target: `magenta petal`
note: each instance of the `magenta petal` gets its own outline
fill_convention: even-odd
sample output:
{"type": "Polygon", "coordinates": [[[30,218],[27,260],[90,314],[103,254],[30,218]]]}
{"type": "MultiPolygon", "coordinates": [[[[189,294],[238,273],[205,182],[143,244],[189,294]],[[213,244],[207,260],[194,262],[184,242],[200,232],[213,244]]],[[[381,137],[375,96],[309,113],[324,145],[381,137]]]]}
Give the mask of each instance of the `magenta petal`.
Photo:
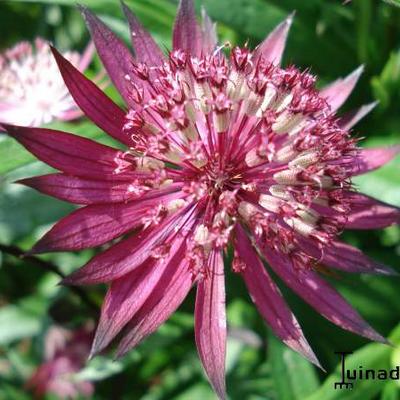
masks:
{"type": "Polygon", "coordinates": [[[161,190],[154,189],[144,194],[133,194],[131,190],[135,187],[130,179],[126,182],[121,181],[107,181],[86,179],[63,174],[50,174],[16,181],[19,183],[33,188],[41,192],[59,199],[67,201],[76,204],[84,205],[127,202],[138,199],[144,200],[168,197],[174,193],[180,192],[181,184],[172,184],[161,190]]]}
{"type": "Polygon", "coordinates": [[[226,330],[225,297],[224,268],[223,258],[221,252],[213,251],[210,255],[208,266],[208,275],[198,283],[195,310],[195,335],[196,343],[199,355],[206,373],[215,391],[220,399],[225,399],[225,367],[226,345],[226,330]]]}
{"type": "Polygon", "coordinates": [[[363,174],[372,171],[381,167],[392,160],[394,158],[400,153],[400,145],[395,145],[395,146],[383,148],[379,148],[361,149],[356,157],[349,163],[348,168],[349,174],[353,176],[363,174]]]}
{"type": "Polygon", "coordinates": [[[334,241],[325,246],[321,249],[317,242],[307,239],[299,237],[298,239],[298,243],[302,250],[328,267],[350,273],[380,274],[387,275],[396,275],[397,273],[389,267],[381,263],[375,261],[368,257],[360,250],[340,241],[334,241]]]}
{"type": "Polygon", "coordinates": [[[114,138],[128,146],[132,145],[130,138],[122,132],[125,121],[125,112],[120,108],[110,99],[92,82],[88,79],[80,72],[54,48],[51,48],[65,83],[74,99],[78,105],[83,111],[95,124],[114,138]]]}
{"type": "Polygon", "coordinates": [[[179,8],[174,27],[173,38],[173,49],[178,50],[180,49],[186,51],[193,56],[200,56],[202,51],[201,34],[200,28],[197,22],[196,17],[193,0],[180,0],[179,8]]]}
{"type": "Polygon", "coordinates": [[[131,182],[118,182],[86,179],[63,174],[50,174],[21,180],[17,182],[35,189],[43,193],[54,197],[63,200],[76,204],[84,205],[95,204],[123,202],[131,199],[129,190],[131,185],[131,182]]]}
{"type": "Polygon", "coordinates": [[[183,238],[179,238],[173,245],[167,258],[158,260],[150,259],[137,269],[126,275],[112,282],[102,307],[101,316],[92,347],[91,355],[93,355],[104,349],[133,317],[149,297],[155,295],[154,290],[164,272],[168,267],[170,263],[175,267],[184,256],[183,238]]]}
{"type": "Polygon", "coordinates": [[[90,31],[98,53],[107,72],[119,92],[128,104],[130,103],[130,96],[129,83],[126,77],[130,76],[132,64],[134,60],[132,55],[121,40],[97,17],[93,14],[85,7],[79,6],[88,27],[90,31]]]}
{"type": "Polygon", "coordinates": [[[248,289],[250,296],[260,313],[276,335],[287,345],[294,350],[298,352],[310,361],[319,367],[321,367],[315,355],[305,337],[298,322],[284,300],[278,288],[267,272],[252,246],[247,236],[241,227],[237,226],[235,247],[241,260],[245,263],[245,268],[242,273],[242,276],[248,289]]]}
{"type": "Polygon", "coordinates": [[[341,78],[335,81],[321,90],[320,95],[327,100],[331,107],[331,111],[335,111],[340,108],[351,94],[358,80],[363,72],[364,68],[365,67],[361,66],[344,78],[341,78]]]}
{"type": "Polygon", "coordinates": [[[156,247],[164,244],[166,239],[180,230],[184,224],[189,229],[194,221],[187,221],[185,213],[186,209],[167,219],[159,225],[154,227],[150,227],[141,233],[128,238],[116,244],[107,250],[91,259],[87,264],[63,280],[63,284],[71,284],[75,285],[82,284],[93,284],[107,282],[117,279],[135,269],[148,259],[156,247]]]}
{"type": "Polygon", "coordinates": [[[58,251],[77,250],[99,246],[141,225],[141,220],[145,212],[151,208],[153,204],[138,202],[124,204],[124,203],[98,205],[91,205],[78,209],[62,219],[42,238],[38,242],[31,251],[31,253],[40,253],[58,251]]]}
{"type": "Polygon", "coordinates": [[[131,35],[132,43],[137,61],[140,62],[146,63],[151,66],[157,66],[162,64],[165,59],[164,54],[148,32],[144,29],[136,17],[123,1],[122,3],[122,7],[129,24],[131,35]]]}
{"type": "Polygon", "coordinates": [[[379,334],[363,320],[359,314],[348,304],[340,294],[314,272],[305,268],[300,270],[296,270],[288,257],[282,254],[277,254],[273,249],[263,248],[263,254],[266,259],[275,272],[285,283],[289,287],[314,308],[318,312],[327,319],[342,328],[375,341],[387,343],[386,339],[379,334]]]}
{"type": "Polygon", "coordinates": [[[379,102],[372,102],[374,103],[367,104],[355,110],[349,112],[342,116],[338,122],[340,128],[346,130],[350,129],[355,125],[369,113],[375,108],[378,103],[379,102]]]}
{"type": "Polygon", "coordinates": [[[400,208],[384,203],[363,194],[352,192],[348,192],[347,195],[350,202],[351,210],[348,216],[346,227],[348,229],[379,229],[387,227],[391,225],[400,223],[400,208]]]}
{"type": "Polygon", "coordinates": [[[264,57],[266,61],[279,65],[281,62],[285,47],[288,34],[294,18],[294,13],[292,13],[270,33],[264,41],[256,48],[255,53],[255,59],[259,58],[260,56],[264,57]]]}
{"type": "Polygon", "coordinates": [[[96,179],[100,178],[118,180],[118,175],[114,174],[117,167],[116,159],[120,152],[113,148],[100,144],[88,139],[67,133],[50,129],[38,128],[32,128],[9,125],[4,123],[2,124],[10,136],[12,136],[40,160],[57,169],[69,174],[96,179]]]}
{"type": "Polygon", "coordinates": [[[100,319],[97,328],[90,355],[92,357],[104,349],[122,329],[147,299],[154,287],[156,283],[155,279],[159,277],[159,273],[160,269],[158,265],[155,265],[154,260],[149,260],[135,270],[112,282],[110,287],[107,292],[102,306],[100,319]]]}
{"type": "Polygon", "coordinates": [[[152,293],[140,309],[126,326],[127,333],[121,341],[117,351],[117,357],[124,355],[132,348],[153,332],[171,316],[180,305],[186,297],[192,285],[192,275],[187,262],[183,256],[180,262],[169,264],[159,282],[152,293]]]}
{"type": "Polygon", "coordinates": [[[210,18],[206,12],[204,8],[202,10],[202,29],[201,27],[202,35],[202,46],[204,54],[209,54],[213,52],[216,47],[218,42],[216,29],[216,25],[210,18]]]}
{"type": "Polygon", "coordinates": [[[397,273],[389,267],[375,261],[366,256],[362,251],[343,242],[336,241],[332,243],[324,249],[322,263],[327,266],[348,272],[377,274],[390,275],[396,275],[397,273]]]}

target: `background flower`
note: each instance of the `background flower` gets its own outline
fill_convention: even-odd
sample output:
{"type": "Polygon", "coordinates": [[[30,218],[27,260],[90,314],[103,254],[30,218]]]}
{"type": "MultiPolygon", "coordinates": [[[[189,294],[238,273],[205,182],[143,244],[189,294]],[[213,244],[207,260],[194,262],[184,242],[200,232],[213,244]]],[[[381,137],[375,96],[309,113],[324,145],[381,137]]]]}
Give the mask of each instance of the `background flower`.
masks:
{"type": "MultiPolygon", "coordinates": [[[[28,42],[21,42],[0,54],[0,121],[28,126],[38,126],[49,123],[55,119],[67,121],[75,119],[82,115],[69,93],[62,80],[49,48],[49,43],[41,38],[36,38],[33,45],[28,42]]],[[[65,52],[64,56],[82,72],[86,69],[92,60],[94,49],[93,44],[89,44],[82,55],[73,51],[65,52]]]]}
{"type": "Polygon", "coordinates": [[[88,397],[94,392],[94,387],[92,383],[86,381],[78,380],[75,376],[84,366],[88,357],[92,338],[92,332],[83,328],[79,330],[69,331],[62,328],[54,326],[49,329],[46,335],[44,347],[45,347],[44,361],[35,371],[25,386],[34,392],[35,397],[41,398],[47,395],[55,395],[61,399],[77,399],[81,396],[88,397]]]}

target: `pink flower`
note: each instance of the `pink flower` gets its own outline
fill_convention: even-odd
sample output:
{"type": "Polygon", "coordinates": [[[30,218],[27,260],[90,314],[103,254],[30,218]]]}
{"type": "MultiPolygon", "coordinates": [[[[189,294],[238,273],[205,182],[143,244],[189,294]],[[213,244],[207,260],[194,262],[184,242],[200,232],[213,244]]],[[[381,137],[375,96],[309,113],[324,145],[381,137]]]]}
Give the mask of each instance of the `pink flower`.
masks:
{"type": "Polygon", "coordinates": [[[242,276],[254,303],[275,334],[285,343],[315,364],[319,364],[299,325],[264,266],[263,261],[293,290],[327,319],[347,330],[377,341],[386,342],[318,273],[319,265],[354,273],[391,274],[392,270],[368,258],[357,249],[340,241],[337,236],[346,228],[359,229],[382,228],[400,221],[399,209],[356,192],[351,184],[351,177],[376,169],[392,159],[399,151],[399,147],[361,150],[348,131],[373,108],[371,104],[338,118],[336,112],[349,96],[362,72],[362,67],[318,92],[315,88],[315,77],[294,67],[279,67],[292,16],[287,17],[253,52],[247,48],[232,48],[228,56],[217,46],[214,26],[205,14],[202,26],[197,25],[192,0],[182,0],[174,29],[172,52],[166,57],[128,9],[124,8],[131,30],[135,57],[101,21],[86,9],[82,10],[99,54],[110,77],[126,102],[127,111],[117,106],[54,49],[54,54],[66,84],[78,105],[92,121],[127,148],[123,151],[63,132],[3,125],[6,130],[37,157],[62,172],[24,180],[20,182],[51,196],[84,206],[58,222],[31,250],[35,253],[83,249],[98,246],[132,232],[64,280],[65,285],[109,283],[91,353],[98,353],[123,331],[117,354],[121,356],[158,328],[177,309],[193,286],[197,286],[195,313],[195,334],[198,351],[206,373],[219,398],[225,397],[224,371],[226,339],[225,292],[223,256],[230,244],[234,250],[232,270],[242,276]]]}
{"type": "Polygon", "coordinates": [[[27,383],[27,387],[33,390],[36,397],[40,398],[48,394],[53,394],[62,399],[71,399],[78,398],[80,395],[89,396],[93,393],[94,387],[91,382],[75,380],[73,375],[80,371],[84,366],[89,354],[92,335],[87,329],[82,329],[73,331],[69,331],[59,327],[51,327],[48,332],[45,341],[45,362],[39,366],[27,383]]]}
{"type": "MultiPolygon", "coordinates": [[[[73,120],[83,115],[68,91],[61,77],[56,63],[51,53],[48,42],[41,38],[36,38],[34,46],[27,42],[20,42],[12,48],[5,51],[0,56],[0,121],[8,123],[37,126],[50,122],[55,119],[62,120],[73,120]]],[[[82,55],[76,52],[66,52],[63,56],[82,72],[86,69],[91,61],[95,48],[90,44],[82,55]]]]}

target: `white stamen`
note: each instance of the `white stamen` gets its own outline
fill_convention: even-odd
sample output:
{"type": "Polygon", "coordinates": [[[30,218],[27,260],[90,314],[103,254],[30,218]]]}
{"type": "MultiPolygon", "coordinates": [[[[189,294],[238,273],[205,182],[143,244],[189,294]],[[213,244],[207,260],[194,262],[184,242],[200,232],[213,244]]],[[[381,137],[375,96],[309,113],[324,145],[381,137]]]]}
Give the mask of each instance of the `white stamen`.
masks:
{"type": "Polygon", "coordinates": [[[291,93],[283,93],[279,95],[275,101],[271,106],[271,107],[275,109],[277,113],[284,111],[291,102],[293,98],[293,94],[291,93]]]}
{"type": "Polygon", "coordinates": [[[272,128],[276,133],[281,134],[285,133],[292,132],[293,129],[298,127],[298,126],[305,118],[301,113],[295,114],[291,114],[291,113],[287,111],[279,115],[275,122],[272,126],[272,128]]]}
{"type": "Polygon", "coordinates": [[[261,206],[267,210],[275,213],[279,212],[280,206],[282,205],[282,201],[276,197],[264,194],[261,194],[258,201],[261,206]]]}
{"type": "Polygon", "coordinates": [[[291,200],[291,196],[286,187],[287,186],[281,185],[272,185],[269,189],[270,193],[274,196],[279,198],[283,200],[291,200]]]}
{"type": "Polygon", "coordinates": [[[239,203],[238,212],[241,217],[247,221],[251,219],[250,218],[258,213],[259,213],[259,211],[256,206],[248,202],[243,201],[239,203]]]}
{"type": "Polygon", "coordinates": [[[315,228],[314,226],[308,224],[302,220],[298,218],[284,218],[285,222],[293,229],[297,232],[304,236],[308,236],[312,233],[314,232],[315,228]]]}
{"type": "Polygon", "coordinates": [[[300,171],[296,170],[292,170],[288,169],[290,170],[285,170],[278,172],[273,175],[274,180],[279,184],[289,185],[292,184],[297,184],[301,182],[297,179],[298,172],[300,171]]]}

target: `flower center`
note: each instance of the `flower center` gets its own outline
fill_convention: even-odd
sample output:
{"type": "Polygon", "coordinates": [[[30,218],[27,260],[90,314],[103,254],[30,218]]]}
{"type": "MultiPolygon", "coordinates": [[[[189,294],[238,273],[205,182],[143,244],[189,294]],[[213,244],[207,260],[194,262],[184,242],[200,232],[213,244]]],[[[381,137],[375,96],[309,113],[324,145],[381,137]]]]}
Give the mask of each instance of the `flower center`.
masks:
{"type": "Polygon", "coordinates": [[[144,64],[134,65],[133,73],[126,77],[132,86],[132,100],[134,107],[127,113],[124,131],[132,138],[132,147],[128,154],[136,170],[152,174],[145,178],[146,185],[155,188],[178,184],[186,202],[204,202],[203,222],[193,235],[193,251],[200,246],[206,255],[212,247],[226,247],[234,225],[238,221],[254,230],[258,239],[289,254],[305,237],[315,243],[316,253],[340,231],[348,208],[343,194],[350,186],[346,165],[355,152],[355,142],[349,139],[348,133],[340,128],[328,104],[316,91],[314,77],[293,67],[282,69],[266,61],[256,53],[252,53],[246,48],[234,48],[229,60],[221,53],[199,58],[190,56],[182,51],[174,51],[162,66],[151,68],[144,64]]]}

